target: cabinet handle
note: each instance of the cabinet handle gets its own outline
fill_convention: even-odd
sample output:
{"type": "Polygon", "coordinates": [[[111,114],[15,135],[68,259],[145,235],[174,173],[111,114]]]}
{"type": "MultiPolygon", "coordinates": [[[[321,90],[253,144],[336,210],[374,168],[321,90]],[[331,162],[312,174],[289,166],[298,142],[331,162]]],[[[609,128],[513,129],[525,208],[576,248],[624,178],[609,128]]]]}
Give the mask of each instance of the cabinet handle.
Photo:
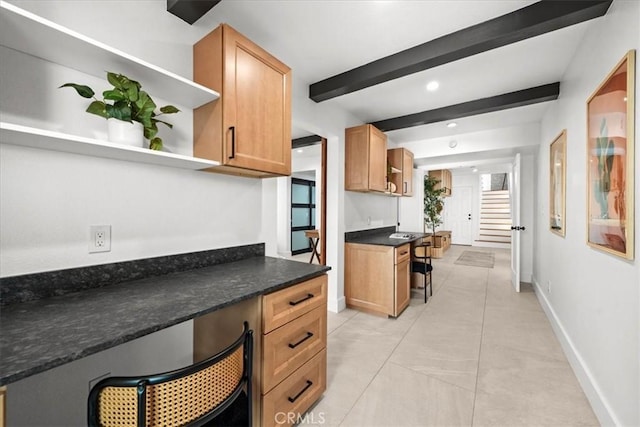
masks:
{"type": "Polygon", "coordinates": [[[234,159],[235,157],[235,126],[231,126],[229,129],[231,132],[231,153],[228,158],[230,159],[234,159]]]}
{"type": "Polygon", "coordinates": [[[314,294],[308,293],[307,296],[304,297],[299,300],[295,301],[291,301],[288,303],[292,306],[298,305],[298,304],[303,302],[314,297],[314,294]]]}
{"type": "Polygon", "coordinates": [[[408,253],[408,251],[403,251],[405,252],[401,252],[400,255],[404,255],[408,253]]]}
{"type": "Polygon", "coordinates": [[[305,387],[292,398],[293,397],[288,397],[289,402],[294,403],[307,389],[313,385],[313,383],[309,380],[307,380],[306,383],[305,387]]]}
{"type": "Polygon", "coordinates": [[[305,341],[312,337],[313,337],[313,333],[309,332],[307,332],[306,336],[297,342],[293,344],[290,343],[288,344],[289,348],[293,349],[297,347],[297,346],[301,344],[305,341]]]}
{"type": "Polygon", "coordinates": [[[403,182],[403,193],[406,194],[407,192],[407,188],[408,184],[407,186],[408,183],[407,182],[403,182]]]}

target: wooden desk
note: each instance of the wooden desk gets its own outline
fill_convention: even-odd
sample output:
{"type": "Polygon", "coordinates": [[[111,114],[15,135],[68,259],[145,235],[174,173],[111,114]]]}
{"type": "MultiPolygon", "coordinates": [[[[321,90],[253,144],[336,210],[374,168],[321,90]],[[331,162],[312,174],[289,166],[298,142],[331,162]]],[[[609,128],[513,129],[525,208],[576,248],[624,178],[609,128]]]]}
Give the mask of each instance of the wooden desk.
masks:
{"type": "Polygon", "coordinates": [[[320,265],[321,263],[320,258],[320,254],[318,251],[319,234],[319,230],[309,230],[305,231],[305,235],[309,240],[312,251],[311,257],[309,263],[312,264],[315,257],[320,265]]]}

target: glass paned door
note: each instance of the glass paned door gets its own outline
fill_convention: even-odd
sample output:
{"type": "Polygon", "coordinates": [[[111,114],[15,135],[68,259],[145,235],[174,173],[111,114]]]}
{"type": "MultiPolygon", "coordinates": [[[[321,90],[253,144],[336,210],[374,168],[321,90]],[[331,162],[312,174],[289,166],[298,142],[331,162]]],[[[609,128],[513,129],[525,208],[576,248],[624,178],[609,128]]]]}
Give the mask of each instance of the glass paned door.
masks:
{"type": "Polygon", "coordinates": [[[305,231],[315,229],[315,182],[292,177],[291,190],[291,251],[293,256],[302,253],[311,252],[311,247],[308,239],[305,235],[305,231]]]}

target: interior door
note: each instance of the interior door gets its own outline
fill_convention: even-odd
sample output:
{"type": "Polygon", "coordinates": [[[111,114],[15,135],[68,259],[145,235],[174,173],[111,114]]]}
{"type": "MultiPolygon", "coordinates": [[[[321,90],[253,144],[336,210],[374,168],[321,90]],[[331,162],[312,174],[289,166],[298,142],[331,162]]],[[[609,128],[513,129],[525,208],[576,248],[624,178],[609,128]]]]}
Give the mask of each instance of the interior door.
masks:
{"type": "Polygon", "coordinates": [[[472,202],[473,198],[473,186],[457,186],[450,197],[446,198],[445,217],[446,228],[452,232],[452,244],[467,245],[471,245],[473,240],[472,202]]]}
{"type": "Polygon", "coordinates": [[[512,220],[511,239],[511,278],[513,286],[516,292],[520,292],[520,218],[520,166],[521,160],[519,152],[515,158],[510,175],[510,183],[509,187],[510,195],[512,220]]]}

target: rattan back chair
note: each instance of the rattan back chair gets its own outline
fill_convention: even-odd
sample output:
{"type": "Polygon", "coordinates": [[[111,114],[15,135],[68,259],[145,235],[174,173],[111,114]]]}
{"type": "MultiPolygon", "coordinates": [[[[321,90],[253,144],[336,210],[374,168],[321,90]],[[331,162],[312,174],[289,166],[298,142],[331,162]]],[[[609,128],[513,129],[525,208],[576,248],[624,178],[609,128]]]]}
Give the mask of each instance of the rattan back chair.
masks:
{"type": "Polygon", "coordinates": [[[252,393],[251,386],[253,347],[253,331],[249,329],[248,323],[244,321],[244,329],[240,337],[231,345],[214,356],[192,365],[173,371],[154,375],[137,377],[110,377],[102,380],[94,386],[90,392],[88,402],[88,425],[92,427],[139,426],[200,426],[213,420],[226,409],[246,390],[248,425],[252,424],[252,393]]]}

